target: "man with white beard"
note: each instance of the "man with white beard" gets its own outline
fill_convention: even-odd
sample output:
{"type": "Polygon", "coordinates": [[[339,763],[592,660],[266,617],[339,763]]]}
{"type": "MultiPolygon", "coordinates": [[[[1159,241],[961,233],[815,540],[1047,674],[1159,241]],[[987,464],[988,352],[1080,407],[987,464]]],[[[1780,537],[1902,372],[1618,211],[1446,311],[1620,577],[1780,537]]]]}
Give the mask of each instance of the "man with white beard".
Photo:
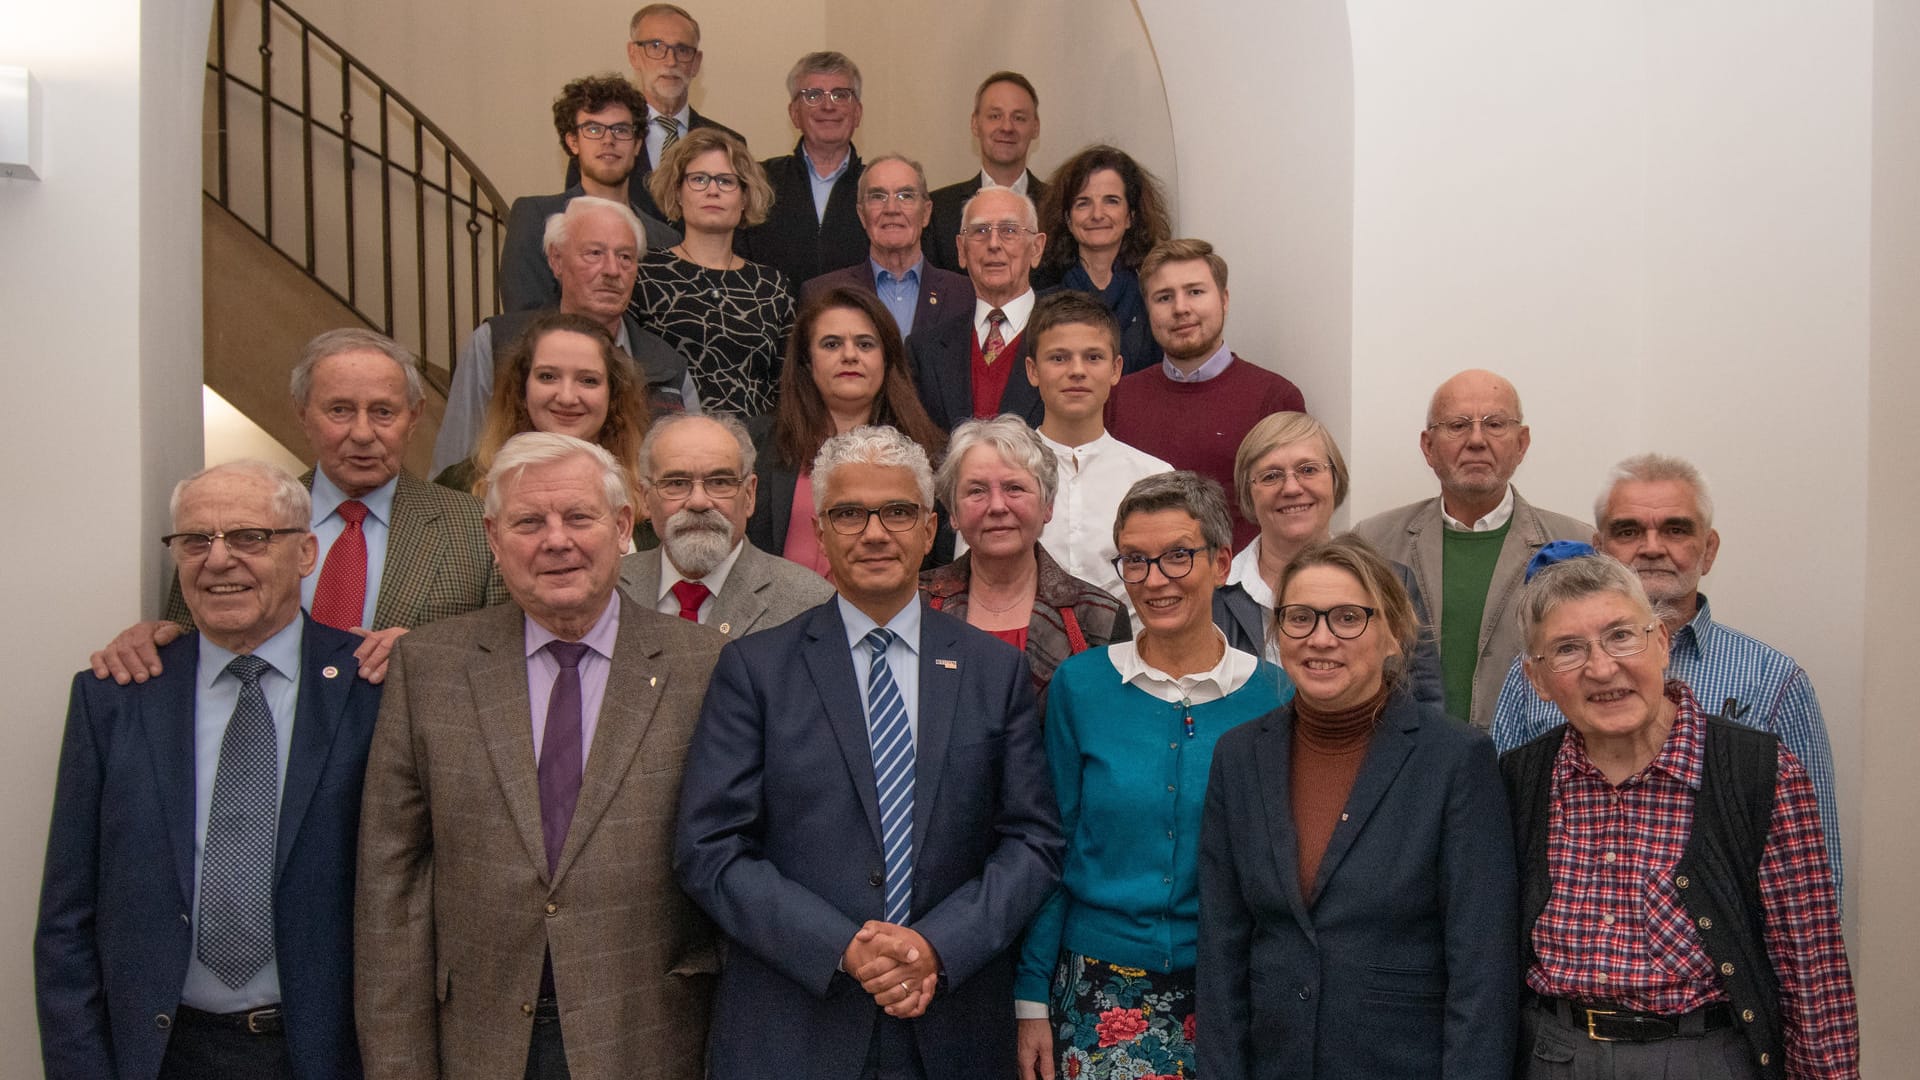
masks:
{"type": "Polygon", "coordinates": [[[834,588],[816,573],[758,549],[745,539],[745,525],[753,510],[756,492],[755,451],[744,425],[729,415],[680,415],[655,419],[639,451],[639,467],[645,506],[662,546],[624,557],[619,586],[637,603],[711,627],[734,638],[776,625],[833,597],[834,588]]]}

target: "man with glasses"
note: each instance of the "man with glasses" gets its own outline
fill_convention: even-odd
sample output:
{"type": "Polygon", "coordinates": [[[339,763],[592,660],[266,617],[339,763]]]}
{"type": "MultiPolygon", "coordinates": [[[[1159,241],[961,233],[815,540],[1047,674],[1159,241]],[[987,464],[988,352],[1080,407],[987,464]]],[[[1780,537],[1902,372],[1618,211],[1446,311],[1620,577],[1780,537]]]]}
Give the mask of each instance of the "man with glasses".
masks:
{"type": "Polygon", "coordinates": [[[745,528],[756,501],[755,450],[745,426],[731,416],[669,416],[653,423],[640,448],[639,465],[645,507],[662,546],[624,557],[619,585],[635,602],[710,627],[735,638],[780,624],[832,597],[833,589],[818,574],[760,550],[745,538],[745,528]]]}
{"type": "Polygon", "coordinates": [[[196,630],[159,650],[166,670],[136,685],[75,677],[59,770],[35,944],[35,975],[46,1077],[350,1078],[362,1075],[352,1011],[353,861],[364,770],[381,690],[356,677],[358,638],[301,614],[301,581],[319,561],[306,488],[275,465],[246,462],[212,467],[175,488],[167,545],[196,630]]]}
{"type": "Polygon", "coordinates": [[[949,433],[964,420],[1012,413],[1037,428],[1045,412],[1041,397],[1024,370],[1031,343],[1025,331],[1037,300],[1028,277],[1044,248],[1046,236],[1038,231],[1038,215],[1031,200],[1002,187],[983,190],[966,203],[960,235],[960,262],[969,275],[975,300],[968,321],[954,320],[921,329],[908,339],[918,394],[932,420],[949,433]]]}
{"type": "MultiPolygon", "coordinates": [[[[1644,453],[1614,465],[1595,508],[1597,549],[1633,569],[1667,627],[1671,643],[1666,676],[1686,683],[1705,711],[1776,735],[1807,771],[1817,798],[1837,897],[1843,890],[1842,855],[1831,748],[1822,712],[1808,675],[1790,656],[1713,619],[1699,580],[1711,570],[1720,547],[1708,485],[1697,468],[1682,458],[1644,453]]],[[[1555,704],[1535,693],[1520,658],[1516,658],[1500,691],[1490,734],[1502,752],[1522,745],[1567,720],[1555,704]]],[[[1644,635],[1629,644],[1636,651],[1646,646],[1644,635]]]]}
{"type": "Polygon", "coordinates": [[[1004,186],[1038,204],[1044,199],[1046,186],[1028,167],[1030,147],[1041,131],[1036,91],[1029,79],[1016,71],[998,71],[986,77],[977,90],[969,124],[972,136],[978,145],[981,169],[977,175],[932,191],[933,225],[927,237],[927,252],[936,266],[950,270],[961,269],[956,242],[966,201],[984,187],[1004,186]]]}
{"type": "Polygon", "coordinates": [[[711,126],[746,141],[737,132],[692,110],[689,97],[692,80],[699,74],[703,59],[698,22],[684,9],[674,4],[658,3],[642,6],[630,20],[627,56],[645,106],[634,114],[642,134],[633,179],[633,205],[657,217],[662,216],[645,183],[666,149],[691,130],[711,126]]]}
{"type": "Polygon", "coordinates": [[[714,1077],[816,1076],[943,1080],[1014,1074],[1013,943],[1058,881],[1062,842],[1024,655],[917,598],[918,569],[934,540],[933,479],[925,451],[891,427],[861,427],[827,440],[812,466],[818,539],[830,562],[839,596],[777,627],[731,643],[721,653],[685,765],[675,857],[680,883],[730,939],[714,1004],[708,1066],[714,1077]]]}
{"type": "Polygon", "coordinates": [[[640,133],[637,119],[647,108],[641,96],[626,80],[612,76],[592,76],[568,82],[553,103],[553,118],[562,146],[572,162],[565,192],[516,199],[509,212],[506,233],[502,243],[499,282],[504,311],[547,309],[561,302],[560,284],[549,266],[543,236],[549,218],[584,194],[631,206],[645,228],[645,247],[669,247],[681,241],[680,233],[662,221],[636,165],[640,133]]]}
{"type": "Polygon", "coordinates": [[[932,215],[924,172],[920,164],[895,153],[868,161],[859,182],[859,217],[870,244],[865,262],[821,275],[802,284],[801,301],[835,287],[851,287],[877,295],[894,319],[903,338],[938,321],[964,319],[973,307],[974,293],[967,277],[929,265],[922,252],[922,235],[932,215]]]}
{"type": "Polygon", "coordinates": [[[1526,567],[1539,549],[1552,540],[1586,540],[1593,527],[1571,517],[1536,508],[1519,495],[1511,481],[1531,442],[1515,387],[1488,370],[1466,370],[1446,380],[1433,394],[1418,444],[1440,483],[1440,495],[1375,515],[1354,528],[1386,557],[1411,568],[1420,597],[1437,629],[1447,712],[1485,730],[1491,723],[1502,680],[1523,646],[1510,606],[1521,588],[1526,567]]]}
{"type": "Polygon", "coordinates": [[[852,141],[863,114],[860,71],[850,58],[838,52],[824,51],[803,55],[787,75],[788,117],[801,134],[792,154],[765,159],[762,164],[776,195],[768,220],[736,233],[735,251],[748,260],[783,271],[794,285],[859,261],[869,247],[856,206],[863,165],[852,141]]]}

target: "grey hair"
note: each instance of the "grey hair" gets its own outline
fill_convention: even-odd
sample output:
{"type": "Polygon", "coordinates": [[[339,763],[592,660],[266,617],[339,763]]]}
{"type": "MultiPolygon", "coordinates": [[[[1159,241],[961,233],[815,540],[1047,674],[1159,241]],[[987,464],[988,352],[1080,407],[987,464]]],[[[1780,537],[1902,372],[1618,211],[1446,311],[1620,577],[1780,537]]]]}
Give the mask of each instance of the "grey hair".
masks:
{"type": "Polygon", "coordinates": [[[862,83],[860,71],[855,63],[844,54],[836,51],[818,51],[806,54],[797,61],[786,77],[786,88],[790,100],[797,94],[799,81],[808,75],[839,74],[847,76],[858,100],[861,93],[862,83]]]}
{"type": "Polygon", "coordinates": [[[601,197],[582,195],[570,200],[562,210],[548,217],[543,235],[542,251],[549,253],[565,243],[573,222],[582,214],[595,211],[614,213],[632,230],[638,251],[644,253],[648,247],[644,226],[628,205],[601,197]]]}
{"type": "Polygon", "coordinates": [[[885,162],[899,162],[911,168],[917,176],[918,189],[923,196],[929,192],[929,186],[925,171],[919,162],[898,153],[887,153],[873,158],[864,160],[862,164],[863,171],[862,179],[864,183],[866,172],[875,166],[885,162]]]}
{"type": "Polygon", "coordinates": [[[1224,491],[1217,481],[1189,470],[1176,470],[1151,475],[1136,482],[1128,490],[1120,502],[1113,527],[1113,536],[1117,548],[1121,529],[1133,514],[1175,510],[1185,511],[1199,523],[1203,539],[1209,547],[1218,550],[1231,550],[1233,529],[1224,491]]]}
{"type": "Polygon", "coordinates": [[[1058,489],[1058,461],[1055,454],[1023,419],[1012,413],[985,419],[970,419],[957,426],[950,437],[945,456],[935,476],[935,490],[942,503],[950,509],[955,506],[961,466],[968,452],[981,445],[994,449],[1007,464],[1030,474],[1037,483],[1045,506],[1052,507],[1058,489]]]}
{"type": "Polygon", "coordinates": [[[169,507],[170,519],[176,529],[180,526],[180,508],[187,490],[203,479],[232,474],[254,477],[271,485],[271,512],[280,524],[274,527],[308,527],[311,519],[311,499],[309,490],[295,477],[280,466],[262,460],[245,459],[208,467],[178,482],[172,491],[169,507]]]}
{"type": "Polygon", "coordinates": [[[310,396],[314,370],[320,361],[336,355],[362,351],[378,352],[389,357],[401,368],[406,384],[407,403],[410,408],[420,405],[424,399],[425,390],[417,358],[408,348],[388,336],[364,327],[347,327],[322,332],[307,343],[290,377],[290,392],[297,410],[304,412],[310,396]]]}
{"type": "Polygon", "coordinates": [[[1031,197],[1001,187],[981,188],[963,203],[960,217],[962,229],[965,229],[970,218],[971,206],[981,197],[990,195],[1011,196],[1018,199],[1023,208],[1023,215],[1026,227],[1037,230],[1039,226],[1038,213],[1031,197]]]}
{"type": "Polygon", "coordinates": [[[752,439],[745,425],[733,415],[725,413],[671,413],[653,420],[638,450],[637,470],[642,483],[649,483],[652,472],[652,456],[656,441],[665,431],[685,423],[702,420],[717,424],[735,439],[739,447],[741,460],[740,473],[743,479],[753,475],[757,455],[752,439]]]}
{"type": "Polygon", "coordinates": [[[1625,596],[1640,609],[1658,617],[1637,574],[1625,565],[1609,556],[1597,554],[1568,559],[1540,570],[1523,586],[1517,616],[1529,659],[1539,646],[1535,637],[1542,623],[1559,605],[1597,594],[1610,592],[1625,596]]]}
{"type": "Polygon", "coordinates": [[[884,425],[863,425],[827,439],[814,459],[811,472],[815,514],[824,513],[832,473],[840,466],[851,464],[906,468],[913,474],[922,506],[930,510],[934,506],[933,476],[926,450],[896,428],[884,425]]]}
{"type": "Polygon", "coordinates": [[[1622,483],[1631,482],[1650,483],[1666,481],[1684,483],[1692,490],[1703,529],[1712,527],[1713,503],[1706,479],[1697,467],[1682,458],[1654,453],[1647,453],[1627,458],[1610,469],[1605,485],[1595,500],[1593,521],[1604,534],[1608,507],[1615,489],[1622,483]]]}
{"type": "Polygon", "coordinates": [[[561,462],[576,456],[587,456],[598,466],[609,510],[616,513],[622,508],[631,505],[624,471],[614,456],[598,445],[571,436],[555,433],[531,431],[516,435],[507,440],[496,455],[485,479],[484,514],[489,519],[497,518],[501,508],[503,484],[510,478],[516,480],[527,467],[561,462]]]}

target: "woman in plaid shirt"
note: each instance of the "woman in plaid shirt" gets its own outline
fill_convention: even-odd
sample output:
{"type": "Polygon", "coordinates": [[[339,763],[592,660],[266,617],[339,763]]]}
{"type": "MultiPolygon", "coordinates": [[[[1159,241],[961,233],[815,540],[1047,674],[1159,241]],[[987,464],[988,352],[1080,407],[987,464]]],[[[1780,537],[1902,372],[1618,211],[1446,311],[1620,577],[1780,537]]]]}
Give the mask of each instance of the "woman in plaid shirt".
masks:
{"type": "Polygon", "coordinates": [[[1523,1078],[1858,1078],[1857,1012],[1813,788],[1802,765],[1772,736],[1703,715],[1685,683],[1664,680],[1670,639],[1633,572],[1607,556],[1587,556],[1544,569],[1526,586],[1520,609],[1527,674],[1537,694],[1557,705],[1569,722],[1503,757],[1521,869],[1522,957],[1529,1000],[1522,1019],[1523,1078]]]}

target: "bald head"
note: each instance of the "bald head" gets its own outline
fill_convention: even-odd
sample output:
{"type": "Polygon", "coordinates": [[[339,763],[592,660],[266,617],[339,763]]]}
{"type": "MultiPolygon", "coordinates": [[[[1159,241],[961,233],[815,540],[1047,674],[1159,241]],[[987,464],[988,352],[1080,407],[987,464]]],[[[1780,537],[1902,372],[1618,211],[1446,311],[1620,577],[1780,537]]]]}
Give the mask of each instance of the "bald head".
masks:
{"type": "Polygon", "coordinates": [[[1440,482],[1447,511],[1460,521],[1472,523],[1502,501],[1530,443],[1530,434],[1524,423],[1517,391],[1509,381],[1490,371],[1471,369],[1452,376],[1436,390],[1429,405],[1427,426],[1420,434],[1421,451],[1440,482]]]}
{"type": "Polygon", "coordinates": [[[1427,417],[1428,426],[1455,416],[1469,415],[1476,417],[1497,413],[1517,419],[1523,418],[1517,391],[1509,381],[1496,373],[1481,369],[1468,369],[1455,374],[1440,385],[1431,397],[1427,417]],[[1494,403],[1492,408],[1479,411],[1464,407],[1461,403],[1468,401],[1494,403]]]}

